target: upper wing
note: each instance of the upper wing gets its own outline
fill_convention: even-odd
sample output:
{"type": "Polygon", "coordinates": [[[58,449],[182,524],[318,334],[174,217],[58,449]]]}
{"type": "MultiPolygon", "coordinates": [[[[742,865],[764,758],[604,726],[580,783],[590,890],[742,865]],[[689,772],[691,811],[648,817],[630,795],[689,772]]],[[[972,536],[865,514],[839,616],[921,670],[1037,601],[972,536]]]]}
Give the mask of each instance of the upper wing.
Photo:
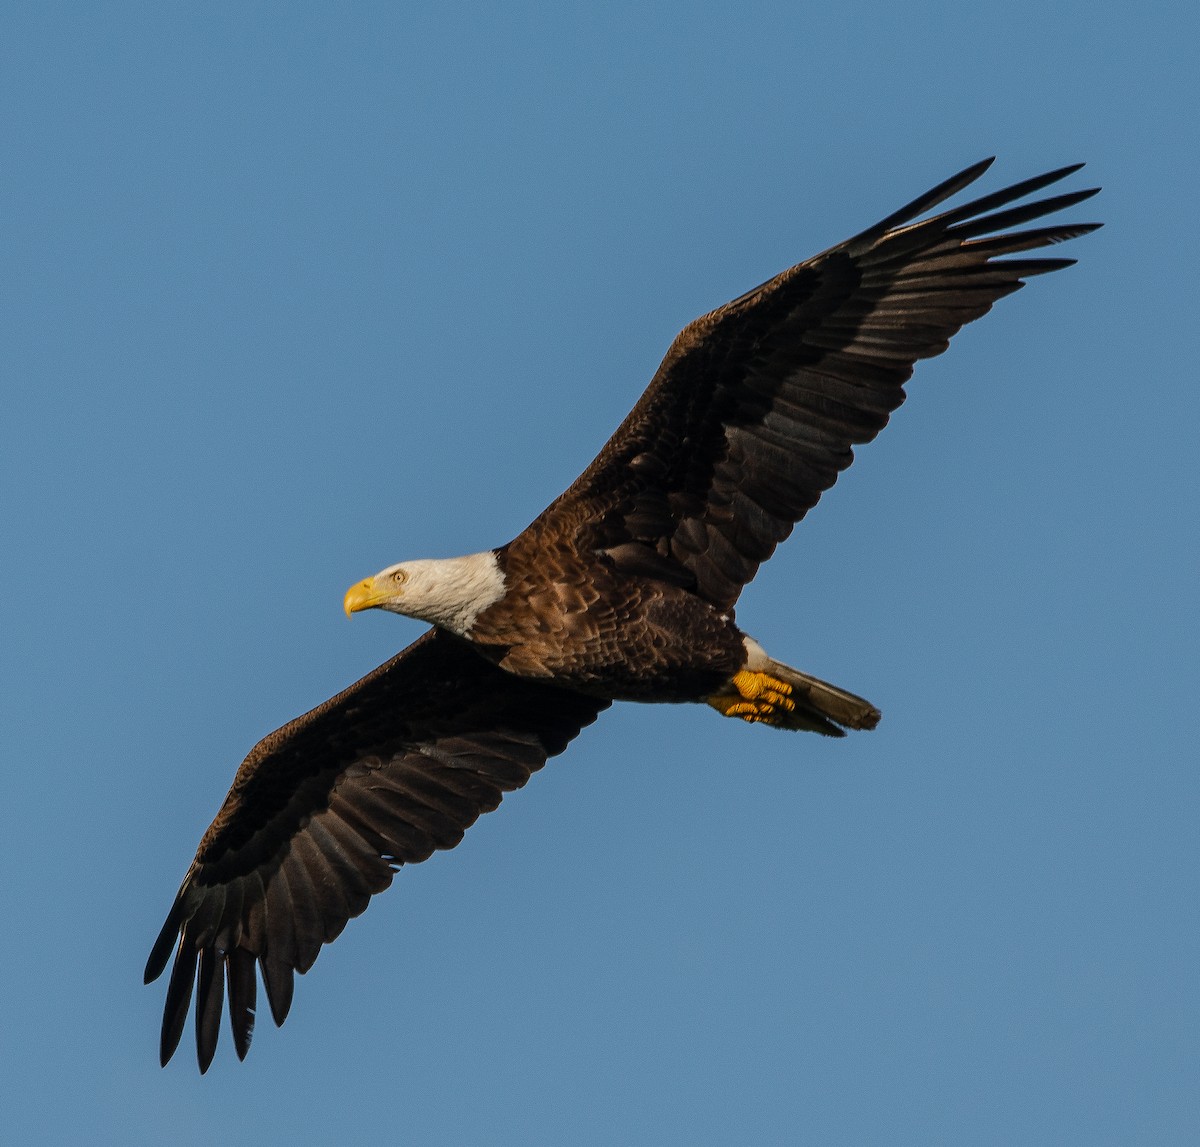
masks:
{"type": "Polygon", "coordinates": [[[1081,164],[1053,171],[920,222],[909,222],[979,178],[991,159],[965,170],[861,234],[791,269],[686,327],[676,339],[644,395],[592,464],[534,525],[572,532],[578,548],[602,553],[626,571],[678,581],[724,610],[732,606],[759,566],[852,461],[852,446],[872,440],[905,397],[903,388],[916,360],[944,352],[953,333],[1023,285],[1022,279],[1070,265],[1070,258],[997,259],[1093,231],[1099,224],[1063,225],[995,234],[1087,199],[1096,188],[997,210],[1074,172],[1081,164]]]}
{"type": "Polygon", "coordinates": [[[461,642],[433,629],[404,651],[333,699],[264,738],[243,761],[225,803],[205,835],[147,963],[146,983],[160,976],[178,942],[164,1013],[160,1055],[164,1065],[177,1048],[196,984],[196,1039],[201,1071],[207,1070],[215,1050],[226,983],[236,1051],[244,1058],[253,1030],[257,960],[275,1022],[281,1025],[291,1005],[294,971],[306,972],[320,952],[391,880],[400,864],[425,860],[436,849],[454,847],[481,813],[497,808],[503,793],[520,787],[609,703],[514,677],[491,665],[461,642]]]}

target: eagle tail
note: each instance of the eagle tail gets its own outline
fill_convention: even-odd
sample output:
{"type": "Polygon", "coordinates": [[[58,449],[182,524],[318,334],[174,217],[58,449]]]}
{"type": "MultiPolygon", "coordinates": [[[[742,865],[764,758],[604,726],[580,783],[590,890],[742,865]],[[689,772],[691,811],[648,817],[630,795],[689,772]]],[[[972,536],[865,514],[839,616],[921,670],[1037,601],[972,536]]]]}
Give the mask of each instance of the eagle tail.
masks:
{"type": "Polygon", "coordinates": [[[845,736],[845,729],[873,729],[881,717],[879,710],[863,698],[765,656],[752,658],[753,668],[748,665],[733,676],[719,692],[705,699],[708,704],[726,716],[785,729],[811,731],[830,736],[845,736]]]}

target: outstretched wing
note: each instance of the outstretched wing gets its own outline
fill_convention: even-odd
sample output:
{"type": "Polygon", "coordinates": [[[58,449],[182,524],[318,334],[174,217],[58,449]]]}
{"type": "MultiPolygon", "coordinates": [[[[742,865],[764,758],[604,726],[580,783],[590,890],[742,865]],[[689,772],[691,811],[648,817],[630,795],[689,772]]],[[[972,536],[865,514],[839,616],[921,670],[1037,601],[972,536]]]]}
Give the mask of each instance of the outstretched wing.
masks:
{"type": "Polygon", "coordinates": [[[146,983],[161,975],[174,951],[160,1042],[164,1066],[178,1046],[195,987],[197,1052],[202,1072],[215,1054],[225,990],[237,1054],[243,1059],[250,1045],[256,1002],[256,961],[276,1024],[282,1024],[291,1005],[294,972],[307,972],[319,954],[391,879],[400,865],[424,860],[436,849],[453,848],[480,814],[498,807],[503,793],[517,788],[608,706],[608,702],[507,675],[444,631],[434,630],[333,699],[264,738],[243,761],[225,803],[205,835],[147,963],[146,983]]]}
{"type": "Polygon", "coordinates": [[[982,176],[991,159],[964,170],[860,235],[790,269],[685,328],[676,339],[644,395],[592,464],[533,526],[573,535],[576,547],[606,554],[618,568],[686,585],[719,608],[729,609],[762,563],[853,459],[852,446],[872,440],[901,402],[916,360],[940,354],[961,326],[985,314],[996,300],[1020,288],[1026,278],[1068,266],[1075,260],[1055,258],[1000,259],[1085,234],[1099,224],[1070,224],[1015,231],[1007,230],[1085,200],[1096,188],[1006,207],[1079,169],[1080,164],[1047,173],[920,222],[910,222],[982,176]]]}

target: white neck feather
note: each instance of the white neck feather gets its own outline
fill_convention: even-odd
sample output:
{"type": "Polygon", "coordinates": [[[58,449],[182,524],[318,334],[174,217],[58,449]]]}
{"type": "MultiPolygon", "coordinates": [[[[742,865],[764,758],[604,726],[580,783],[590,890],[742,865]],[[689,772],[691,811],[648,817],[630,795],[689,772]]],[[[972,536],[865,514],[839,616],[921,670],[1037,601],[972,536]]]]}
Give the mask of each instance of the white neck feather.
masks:
{"type": "Polygon", "coordinates": [[[446,559],[426,559],[400,563],[382,572],[379,577],[401,570],[406,574],[402,592],[394,603],[387,604],[383,608],[435,624],[460,636],[466,636],[480,614],[504,595],[505,583],[495,552],[486,552],[446,559]]]}

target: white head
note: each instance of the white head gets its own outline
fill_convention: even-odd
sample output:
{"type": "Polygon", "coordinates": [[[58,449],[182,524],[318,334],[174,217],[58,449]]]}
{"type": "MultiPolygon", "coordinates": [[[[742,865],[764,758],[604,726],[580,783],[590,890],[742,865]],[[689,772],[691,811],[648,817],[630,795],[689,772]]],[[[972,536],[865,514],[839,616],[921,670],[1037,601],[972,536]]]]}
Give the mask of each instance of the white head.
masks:
{"type": "Polygon", "coordinates": [[[427,559],[398,563],[351,587],[345,596],[344,605],[347,614],[370,608],[379,608],[423,620],[465,637],[479,615],[504,595],[504,576],[494,552],[486,552],[449,559],[427,559]]]}

